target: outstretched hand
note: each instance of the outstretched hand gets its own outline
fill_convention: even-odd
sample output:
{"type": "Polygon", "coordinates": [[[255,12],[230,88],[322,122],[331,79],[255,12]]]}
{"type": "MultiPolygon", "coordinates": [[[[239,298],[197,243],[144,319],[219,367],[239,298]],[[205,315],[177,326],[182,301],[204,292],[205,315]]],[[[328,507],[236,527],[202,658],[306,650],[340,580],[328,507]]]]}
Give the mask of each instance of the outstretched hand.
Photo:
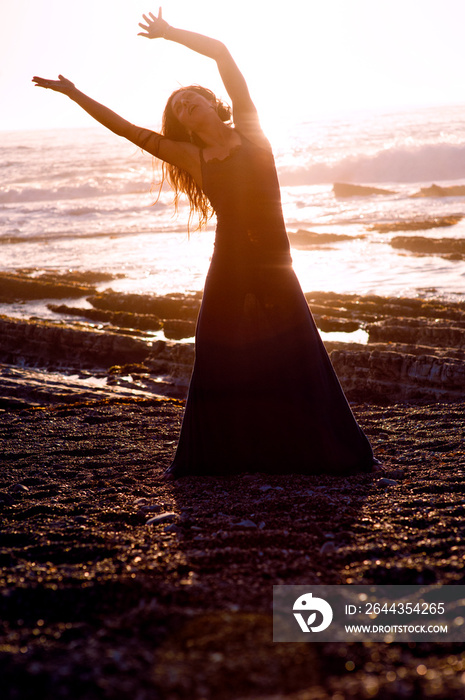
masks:
{"type": "Polygon", "coordinates": [[[69,95],[71,91],[75,89],[75,84],[61,75],[59,75],[57,80],[53,80],[41,78],[35,75],[32,80],[36,85],[36,86],[53,90],[64,94],[69,95]]]}
{"type": "Polygon", "coordinates": [[[148,13],[149,16],[143,14],[143,18],[147,24],[139,23],[139,25],[144,31],[137,34],[141,36],[152,39],[159,38],[163,38],[167,29],[171,26],[162,18],[162,8],[159,7],[158,15],[156,18],[153,13],[148,13]]]}

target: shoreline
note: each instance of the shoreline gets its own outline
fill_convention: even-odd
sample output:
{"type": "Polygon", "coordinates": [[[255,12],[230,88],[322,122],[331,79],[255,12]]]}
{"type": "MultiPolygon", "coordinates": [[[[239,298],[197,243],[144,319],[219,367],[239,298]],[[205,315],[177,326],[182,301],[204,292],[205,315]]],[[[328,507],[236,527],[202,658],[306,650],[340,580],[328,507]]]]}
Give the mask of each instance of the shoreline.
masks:
{"type": "MultiPolygon", "coordinates": [[[[102,276],[98,273],[76,272],[72,274],[43,273],[39,275],[0,273],[0,301],[4,309],[22,302],[38,302],[48,309],[49,318],[0,315],[0,400],[4,407],[22,400],[25,406],[46,405],[53,400],[53,392],[47,384],[56,385],[56,402],[71,400],[78,391],[98,391],[100,396],[144,396],[163,395],[178,398],[185,397],[193,364],[195,324],[201,301],[202,293],[157,295],[115,292],[110,289],[98,291],[102,276]],[[56,375],[48,381],[47,372],[56,375]]],[[[379,403],[449,401],[460,400],[465,393],[465,302],[453,302],[442,299],[394,297],[326,292],[307,292],[305,297],[349,401],[379,403]]]]}

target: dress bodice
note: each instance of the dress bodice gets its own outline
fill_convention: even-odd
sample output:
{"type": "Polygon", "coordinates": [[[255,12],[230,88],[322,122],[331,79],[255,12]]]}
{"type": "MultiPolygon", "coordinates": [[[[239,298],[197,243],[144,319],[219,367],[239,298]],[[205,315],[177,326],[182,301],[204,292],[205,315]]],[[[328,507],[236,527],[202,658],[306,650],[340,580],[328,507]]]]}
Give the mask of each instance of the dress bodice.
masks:
{"type": "Polygon", "coordinates": [[[214,252],[219,253],[223,252],[232,255],[236,252],[254,256],[254,252],[262,259],[268,255],[284,254],[289,256],[289,243],[284,224],[278,178],[272,153],[241,136],[241,144],[235,147],[226,158],[205,161],[201,151],[201,160],[203,189],[210,201],[217,216],[217,229],[214,252]]]}

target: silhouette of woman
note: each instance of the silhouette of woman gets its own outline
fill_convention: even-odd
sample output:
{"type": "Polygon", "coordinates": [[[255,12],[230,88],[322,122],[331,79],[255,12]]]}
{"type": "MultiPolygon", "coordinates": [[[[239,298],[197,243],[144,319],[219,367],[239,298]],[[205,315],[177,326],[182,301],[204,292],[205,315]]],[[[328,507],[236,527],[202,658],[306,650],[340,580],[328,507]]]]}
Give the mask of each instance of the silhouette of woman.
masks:
{"type": "Polygon", "coordinates": [[[223,475],[249,471],[275,473],[333,474],[342,475],[373,470],[375,462],[370,444],[355,419],[330,362],[294,272],[282,214],[279,185],[270,144],[262,132],[256,110],[243,77],[226,47],[218,40],[172,27],[163,19],[160,8],[158,15],[144,15],[140,35],[149,39],[162,38],[173,41],[215,60],[233,108],[233,123],[228,109],[207,89],[197,86],[179,89],[171,95],[164,110],[162,134],[132,124],[78,90],[71,82],[62,76],[56,81],[34,77],[35,85],[64,93],[111,131],[126,138],[163,161],[163,172],[176,192],[187,195],[192,209],[204,223],[213,209],[217,217],[215,244],[196,329],[196,355],[178,447],[174,460],[164,478],[204,474],[223,475]]]}

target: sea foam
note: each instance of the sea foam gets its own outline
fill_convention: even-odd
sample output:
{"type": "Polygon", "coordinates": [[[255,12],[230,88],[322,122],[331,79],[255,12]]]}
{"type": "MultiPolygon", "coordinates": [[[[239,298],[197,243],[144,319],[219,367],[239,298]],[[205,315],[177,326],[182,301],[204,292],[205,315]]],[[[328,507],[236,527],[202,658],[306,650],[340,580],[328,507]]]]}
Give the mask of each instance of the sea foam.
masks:
{"type": "Polygon", "coordinates": [[[444,143],[445,144],[428,144],[420,146],[386,148],[371,154],[349,155],[336,162],[312,162],[310,153],[308,154],[309,160],[308,165],[290,166],[281,166],[279,170],[281,184],[285,186],[304,185],[313,185],[346,181],[354,183],[410,183],[458,180],[465,177],[465,144],[456,145],[444,143]]]}

